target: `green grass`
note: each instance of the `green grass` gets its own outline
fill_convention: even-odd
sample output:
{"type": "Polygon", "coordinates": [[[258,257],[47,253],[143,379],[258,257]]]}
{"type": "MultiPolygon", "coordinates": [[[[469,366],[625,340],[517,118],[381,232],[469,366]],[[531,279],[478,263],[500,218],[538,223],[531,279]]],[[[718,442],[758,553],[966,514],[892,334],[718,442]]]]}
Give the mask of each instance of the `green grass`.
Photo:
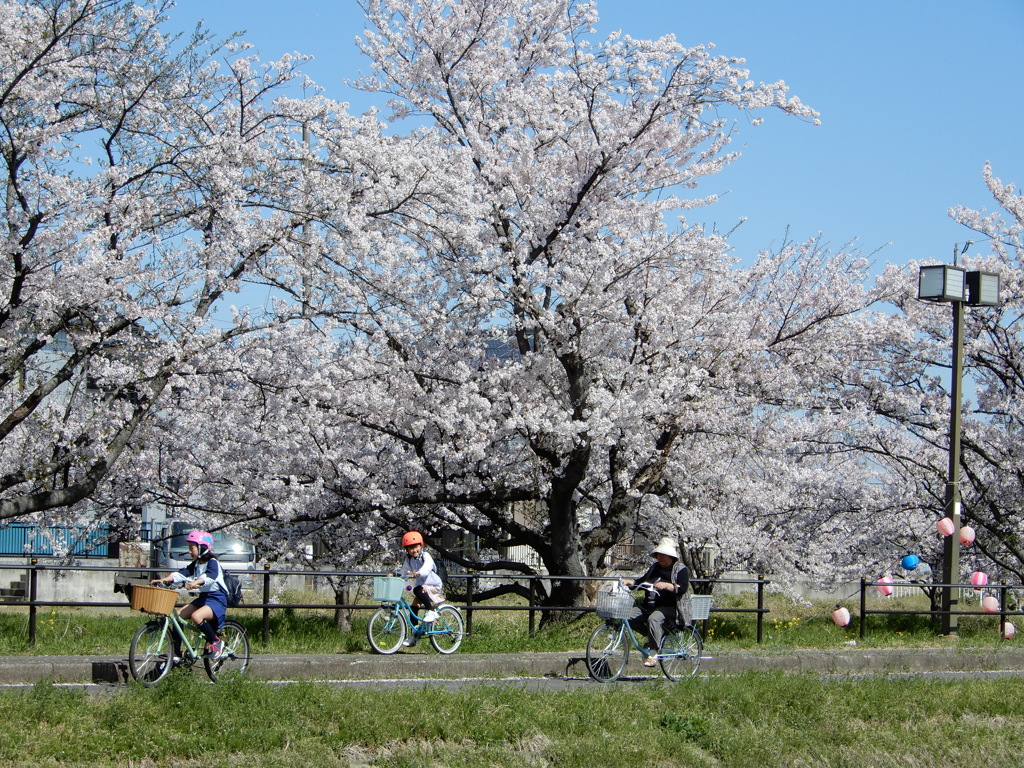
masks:
{"type": "MultiPolygon", "coordinates": [[[[1005,641],[999,637],[997,616],[962,616],[958,639],[940,639],[929,616],[909,614],[868,615],[868,636],[861,640],[857,615],[848,627],[837,627],[830,618],[833,603],[798,603],[772,595],[763,624],[763,642],[758,645],[755,613],[714,612],[704,628],[709,645],[722,650],[835,649],[855,641],[858,647],[878,648],[927,647],[1008,647],[1024,640],[1005,641]]],[[[28,643],[28,622],[26,609],[0,609],[0,655],[113,655],[126,653],[132,634],[147,617],[127,610],[102,612],[70,609],[41,610],[38,615],[36,645],[28,643]]],[[[364,629],[370,611],[354,611],[350,631],[342,632],[335,626],[332,608],[322,609],[279,609],[270,612],[269,643],[262,644],[262,613],[253,609],[232,609],[231,615],[247,626],[256,652],[277,653],[357,653],[369,651],[364,629]]],[[[582,650],[597,619],[592,614],[530,632],[527,611],[476,611],[473,616],[472,634],[465,639],[461,653],[561,652],[582,650]]],[[[894,600],[871,599],[869,609],[922,610],[928,606],[923,596],[894,600]]],[[[715,598],[717,609],[754,607],[753,595],[726,595],[715,598]]],[[[282,595],[282,601],[309,602],[310,594],[282,595]]],[[[857,605],[847,604],[855,612],[857,605]]]]}
{"type": "Polygon", "coordinates": [[[465,767],[587,766],[727,766],[731,768],[915,766],[973,768],[1018,765],[1024,744],[1024,700],[1015,693],[1017,682],[977,680],[931,681],[920,678],[821,679],[811,676],[749,674],[730,678],[695,679],[676,684],[657,682],[581,685],[570,691],[530,692],[516,686],[478,685],[453,691],[433,687],[381,692],[299,683],[279,687],[251,680],[235,680],[212,687],[195,676],[175,675],[151,690],[133,685],[115,695],[94,696],[41,683],[26,693],[0,692],[0,715],[6,726],[0,745],[0,765],[11,767],[89,766],[94,767],[245,766],[252,768],[295,766],[465,767]]]}

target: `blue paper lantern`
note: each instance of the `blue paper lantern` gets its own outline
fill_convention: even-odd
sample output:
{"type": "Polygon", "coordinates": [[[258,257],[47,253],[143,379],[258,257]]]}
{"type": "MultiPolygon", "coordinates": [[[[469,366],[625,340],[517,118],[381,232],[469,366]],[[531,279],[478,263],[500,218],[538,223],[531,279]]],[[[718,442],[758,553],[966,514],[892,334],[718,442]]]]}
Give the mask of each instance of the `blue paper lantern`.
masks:
{"type": "Polygon", "coordinates": [[[919,556],[913,554],[909,554],[902,558],[901,562],[901,566],[904,570],[911,571],[917,568],[920,562],[919,556]]]}

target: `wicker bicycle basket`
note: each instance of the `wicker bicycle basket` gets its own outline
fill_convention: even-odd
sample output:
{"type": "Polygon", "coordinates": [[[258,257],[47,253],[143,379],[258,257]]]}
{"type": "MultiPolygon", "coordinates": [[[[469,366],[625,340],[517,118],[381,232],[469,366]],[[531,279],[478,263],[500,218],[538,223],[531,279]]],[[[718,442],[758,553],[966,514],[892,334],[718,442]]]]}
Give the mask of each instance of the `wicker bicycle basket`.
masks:
{"type": "Polygon", "coordinates": [[[604,591],[598,593],[596,597],[596,611],[598,616],[603,619],[629,619],[635,607],[633,595],[627,592],[618,592],[604,591]]]}
{"type": "Polygon", "coordinates": [[[144,585],[133,585],[131,590],[130,605],[131,609],[156,614],[165,615],[171,613],[175,605],[178,594],[176,590],[144,585]]]}
{"type": "Polygon", "coordinates": [[[397,602],[401,599],[405,586],[405,580],[395,577],[374,577],[373,582],[374,600],[385,602],[397,602]]]}
{"type": "Polygon", "coordinates": [[[712,596],[699,596],[695,595],[690,598],[692,610],[692,620],[707,620],[714,602],[712,596]]]}

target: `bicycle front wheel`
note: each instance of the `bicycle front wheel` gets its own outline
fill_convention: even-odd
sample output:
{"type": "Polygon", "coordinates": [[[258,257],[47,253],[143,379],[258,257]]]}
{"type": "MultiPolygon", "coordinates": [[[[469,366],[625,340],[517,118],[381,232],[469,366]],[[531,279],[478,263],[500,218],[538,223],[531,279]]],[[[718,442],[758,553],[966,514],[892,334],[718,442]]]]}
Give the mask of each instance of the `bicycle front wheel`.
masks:
{"type": "Polygon", "coordinates": [[[703,642],[699,630],[695,627],[687,627],[672,632],[668,632],[664,635],[659,653],[659,662],[663,673],[670,680],[677,680],[695,675],[699,669],[703,647],[703,642]]]}
{"type": "Polygon", "coordinates": [[[624,635],[622,622],[612,623],[606,622],[596,628],[588,641],[586,659],[589,673],[596,680],[602,682],[608,682],[616,679],[620,676],[628,661],[629,647],[624,635]]]}
{"type": "Polygon", "coordinates": [[[129,667],[133,678],[146,687],[153,686],[165,677],[173,666],[172,641],[165,620],[154,620],[146,623],[136,631],[131,641],[129,656],[129,667]]]}
{"type": "Polygon", "coordinates": [[[393,654],[399,650],[405,640],[407,629],[405,620],[394,606],[378,608],[371,616],[367,625],[367,638],[374,651],[383,654],[393,654]]]}
{"type": "Polygon", "coordinates": [[[251,658],[250,644],[245,628],[239,623],[233,620],[226,620],[217,634],[223,643],[223,651],[215,657],[204,656],[204,664],[208,675],[212,681],[216,682],[231,674],[242,675],[247,671],[251,658]]]}
{"type": "Polygon", "coordinates": [[[452,654],[460,647],[464,633],[464,622],[460,611],[453,606],[446,605],[438,609],[439,618],[433,622],[429,635],[431,643],[436,651],[443,654],[452,654]]]}

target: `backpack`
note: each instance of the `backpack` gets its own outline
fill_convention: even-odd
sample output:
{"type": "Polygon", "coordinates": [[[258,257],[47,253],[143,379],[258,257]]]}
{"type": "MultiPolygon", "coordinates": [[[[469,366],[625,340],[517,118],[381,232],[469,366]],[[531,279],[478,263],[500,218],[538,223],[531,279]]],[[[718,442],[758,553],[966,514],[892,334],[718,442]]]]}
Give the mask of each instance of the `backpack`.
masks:
{"type": "Polygon", "coordinates": [[[237,576],[231,571],[225,568],[220,568],[226,589],[226,593],[227,597],[226,602],[228,607],[232,608],[237,606],[242,603],[242,590],[241,583],[237,576]]]}

